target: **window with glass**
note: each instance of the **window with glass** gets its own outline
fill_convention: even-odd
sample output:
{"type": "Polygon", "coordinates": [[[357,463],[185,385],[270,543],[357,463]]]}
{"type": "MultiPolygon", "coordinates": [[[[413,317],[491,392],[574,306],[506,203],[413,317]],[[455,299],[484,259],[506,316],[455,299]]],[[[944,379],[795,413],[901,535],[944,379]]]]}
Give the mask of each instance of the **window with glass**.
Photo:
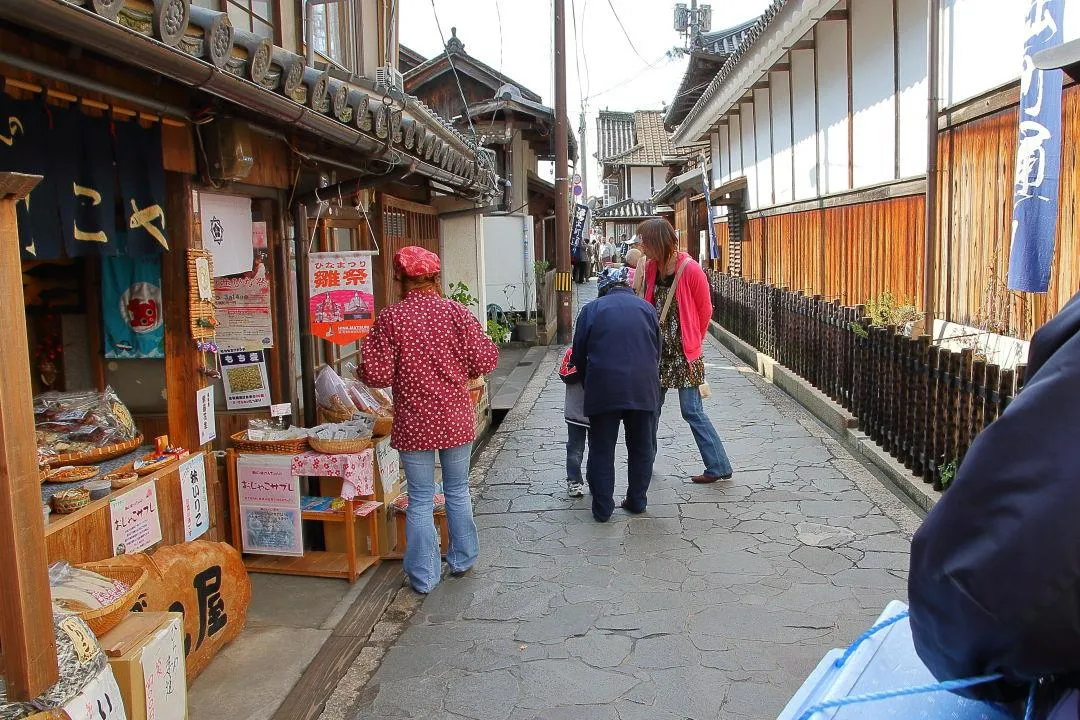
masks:
{"type": "Polygon", "coordinates": [[[276,41],[275,32],[276,0],[192,0],[192,4],[212,10],[227,12],[230,20],[235,28],[249,32],[272,41],[276,41]]]}

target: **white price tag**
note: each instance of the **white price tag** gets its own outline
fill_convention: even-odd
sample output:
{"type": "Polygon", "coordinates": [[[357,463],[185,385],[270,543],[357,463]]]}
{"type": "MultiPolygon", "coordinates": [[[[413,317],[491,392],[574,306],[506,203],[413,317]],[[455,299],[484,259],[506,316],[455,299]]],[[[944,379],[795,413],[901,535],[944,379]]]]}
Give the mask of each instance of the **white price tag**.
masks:
{"type": "Polygon", "coordinates": [[[271,405],[270,411],[271,417],[282,417],[291,415],[291,403],[281,403],[277,404],[271,405]]]}

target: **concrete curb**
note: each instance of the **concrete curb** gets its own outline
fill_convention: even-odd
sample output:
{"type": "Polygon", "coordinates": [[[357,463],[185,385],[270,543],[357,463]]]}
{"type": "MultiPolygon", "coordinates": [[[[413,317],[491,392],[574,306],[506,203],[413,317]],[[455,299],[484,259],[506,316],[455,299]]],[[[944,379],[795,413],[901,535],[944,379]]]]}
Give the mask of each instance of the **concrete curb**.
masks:
{"type": "Polygon", "coordinates": [[[929,512],[942,495],[909,471],[857,428],[858,422],[856,417],[789,369],[754,348],[715,322],[710,322],[710,333],[713,337],[767,380],[790,396],[830,430],[852,453],[860,462],[879,473],[900,492],[924,512],[929,512]]]}

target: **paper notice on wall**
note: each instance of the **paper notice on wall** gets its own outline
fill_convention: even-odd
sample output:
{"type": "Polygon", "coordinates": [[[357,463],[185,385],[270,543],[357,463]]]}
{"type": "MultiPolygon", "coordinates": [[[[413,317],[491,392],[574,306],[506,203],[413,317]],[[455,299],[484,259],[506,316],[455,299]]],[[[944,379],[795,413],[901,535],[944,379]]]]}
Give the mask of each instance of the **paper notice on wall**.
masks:
{"type": "Polygon", "coordinates": [[[179,470],[185,538],[185,542],[189,542],[205,534],[209,528],[209,512],[206,481],[205,456],[200,453],[189,459],[181,465],[179,470]]]}
{"type": "Polygon", "coordinates": [[[251,202],[249,198],[200,192],[201,211],[200,216],[203,248],[209,250],[214,257],[213,268],[215,277],[245,273],[253,269],[253,257],[251,202]]]}
{"type": "Polygon", "coordinates": [[[184,649],[181,637],[181,620],[175,617],[143,650],[141,660],[146,706],[146,720],[187,720],[187,689],[185,676],[184,649]]]}
{"type": "Polygon", "coordinates": [[[226,405],[229,410],[240,410],[271,406],[271,399],[264,353],[260,351],[246,351],[244,352],[221,352],[220,357],[222,379],[226,397],[226,405]]]}
{"type": "Polygon", "coordinates": [[[214,386],[208,386],[197,391],[196,395],[197,415],[197,421],[199,432],[199,439],[200,447],[216,439],[216,423],[214,386]]]}
{"type": "Polygon", "coordinates": [[[110,500],[110,520],[114,553],[116,555],[135,553],[140,552],[154,545],[162,540],[156,482],[151,481],[110,500]]]}
{"type": "Polygon", "coordinates": [[[266,222],[254,222],[252,228],[253,264],[240,275],[216,278],[214,282],[214,295],[218,325],[216,329],[217,345],[224,348],[236,348],[271,347],[273,343],[273,333],[270,291],[270,279],[267,264],[266,222]]]}
{"type": "Polygon", "coordinates": [[[61,709],[70,720],[128,720],[120,691],[110,665],[106,665],[81,691],[61,709]]]}

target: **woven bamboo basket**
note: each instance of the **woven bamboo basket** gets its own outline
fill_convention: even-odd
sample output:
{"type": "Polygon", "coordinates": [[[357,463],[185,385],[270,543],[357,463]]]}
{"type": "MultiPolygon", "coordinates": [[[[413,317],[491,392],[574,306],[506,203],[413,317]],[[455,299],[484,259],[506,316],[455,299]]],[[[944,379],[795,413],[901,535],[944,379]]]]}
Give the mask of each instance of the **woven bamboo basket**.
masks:
{"type": "Polygon", "coordinates": [[[90,465],[95,464],[124,455],[138,448],[143,443],[143,436],[139,434],[134,438],[125,442],[103,446],[87,452],[63,454],[51,457],[46,461],[49,466],[70,465],[90,465]]]}
{"type": "Polygon", "coordinates": [[[233,446],[237,451],[244,452],[293,455],[301,453],[309,448],[309,439],[305,437],[291,440],[271,441],[255,441],[247,439],[247,430],[232,434],[231,439],[233,446]]]}
{"type": "Polygon", "coordinates": [[[148,578],[148,573],[144,568],[131,566],[116,566],[93,563],[89,563],[76,566],[82,569],[91,571],[112,580],[117,580],[129,586],[127,592],[109,605],[101,608],[78,613],[81,618],[87,623],[96,636],[101,637],[119,624],[129,612],[135,601],[141,588],[148,578]]]}
{"type": "Polygon", "coordinates": [[[212,283],[213,273],[213,256],[209,251],[198,249],[189,249],[187,253],[190,329],[191,335],[194,340],[207,340],[216,336],[216,308],[213,299],[205,300],[200,297],[197,267],[199,259],[206,259],[210,278],[206,281],[212,283]],[[199,321],[207,321],[212,325],[208,326],[199,321]]]}
{"type": "Polygon", "coordinates": [[[90,501],[90,497],[89,490],[80,487],[59,491],[52,496],[52,503],[54,511],[60,514],[67,514],[75,512],[87,506],[90,501]]]}
{"type": "Polygon", "coordinates": [[[335,396],[331,398],[331,407],[319,406],[319,414],[323,422],[328,423],[336,423],[345,422],[352,419],[357,411],[354,409],[349,409],[339,397],[335,396]]]}
{"type": "Polygon", "coordinates": [[[132,470],[126,470],[124,471],[119,471],[106,475],[103,479],[109,480],[113,489],[121,489],[129,486],[138,481],[140,476],[132,470]]]}
{"type": "Polygon", "coordinates": [[[132,464],[132,472],[136,473],[139,476],[145,476],[162,469],[175,461],[175,458],[171,457],[146,465],[136,468],[132,464]]]}
{"type": "Polygon", "coordinates": [[[383,437],[388,436],[392,433],[393,420],[393,416],[380,416],[376,418],[373,430],[373,437],[383,437]]]}
{"type": "Polygon", "coordinates": [[[83,481],[91,479],[97,476],[99,471],[96,466],[65,466],[48,470],[44,473],[43,482],[58,483],[70,483],[83,481]]]}
{"type": "Polygon", "coordinates": [[[343,440],[341,439],[331,440],[312,437],[308,439],[311,448],[317,452],[327,454],[352,454],[361,452],[372,447],[372,442],[370,438],[362,438],[343,440]]]}

